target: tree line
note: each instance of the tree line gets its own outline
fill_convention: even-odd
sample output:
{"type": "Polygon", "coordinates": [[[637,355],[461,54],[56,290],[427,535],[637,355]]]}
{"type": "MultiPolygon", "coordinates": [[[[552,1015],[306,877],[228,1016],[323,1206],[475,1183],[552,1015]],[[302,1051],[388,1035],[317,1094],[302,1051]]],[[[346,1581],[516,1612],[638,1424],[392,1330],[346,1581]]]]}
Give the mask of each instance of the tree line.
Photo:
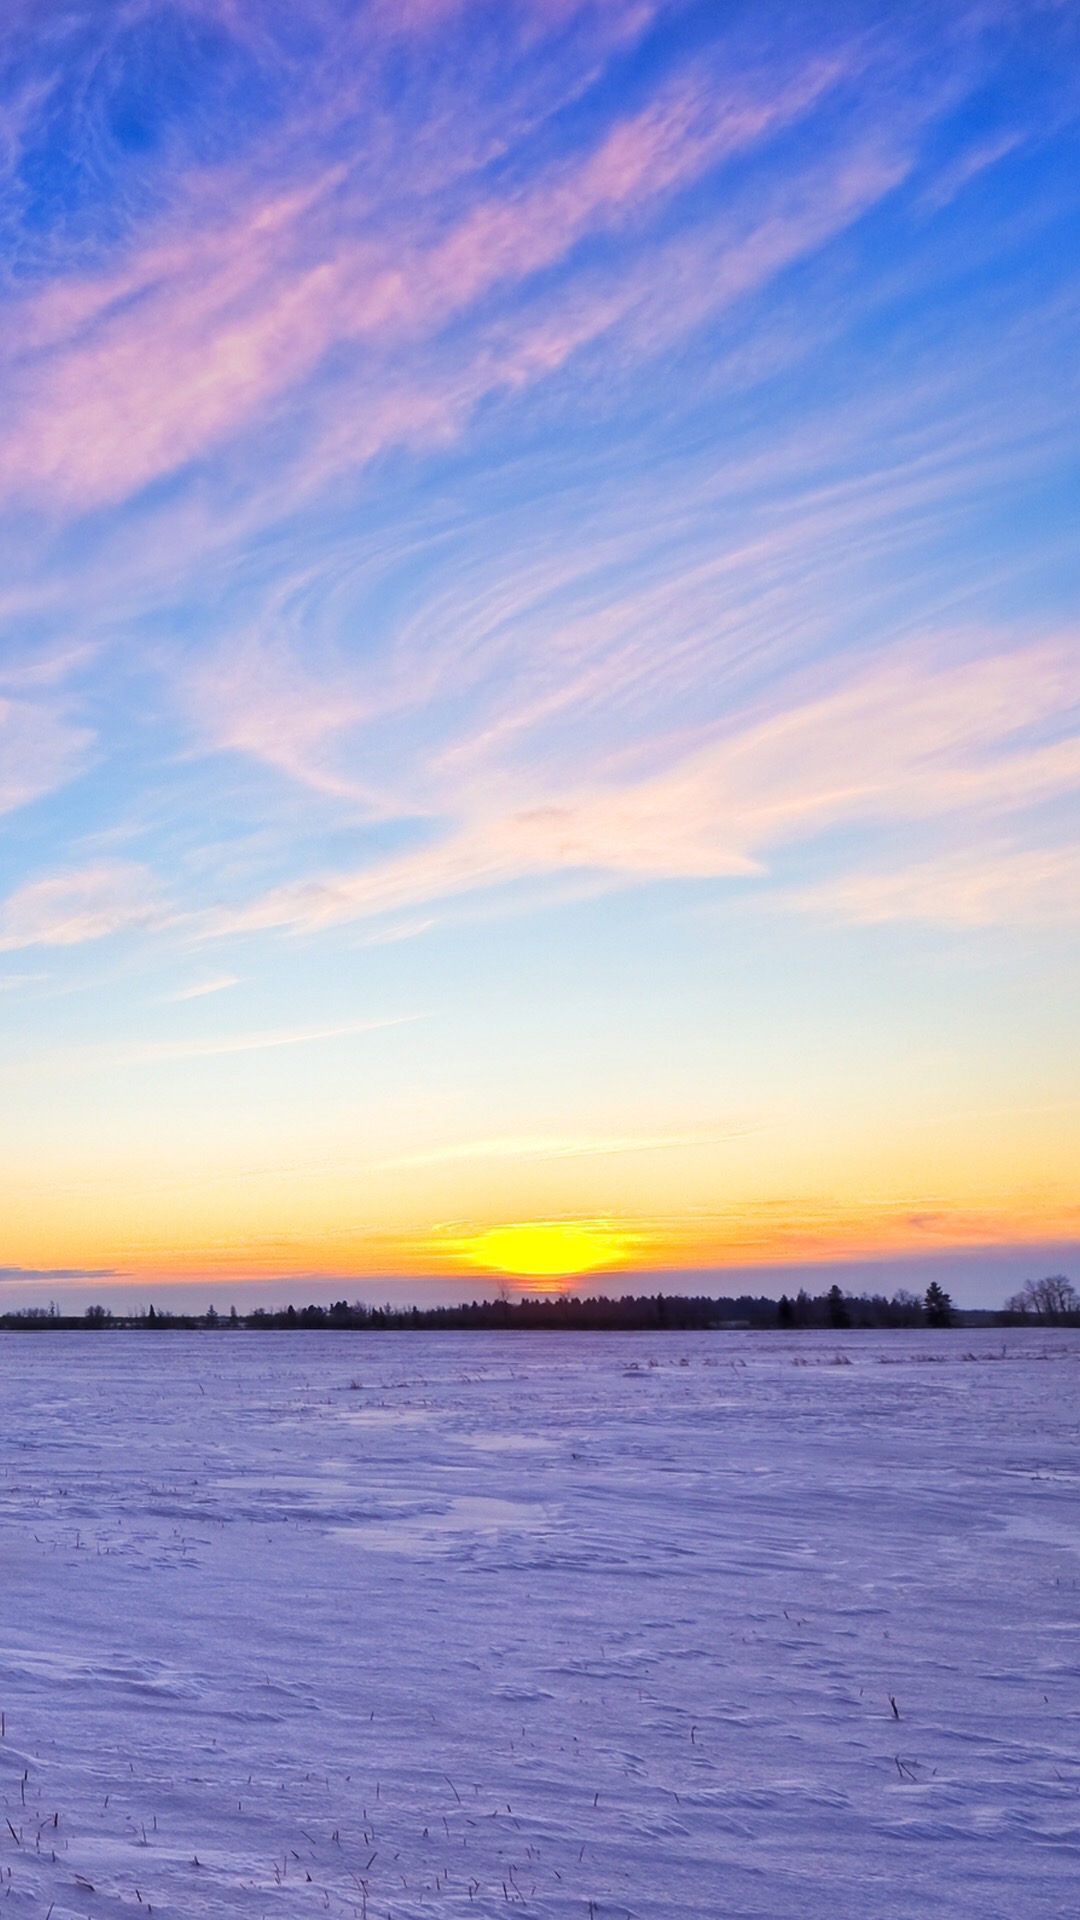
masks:
{"type": "Polygon", "coordinates": [[[941,1283],[932,1280],[922,1296],[901,1288],[891,1295],[845,1293],[837,1283],[819,1294],[718,1296],[624,1295],[618,1298],[569,1294],[506,1296],[450,1306],[422,1307],[372,1306],[359,1301],[266,1308],[220,1314],[212,1306],[202,1315],[155,1308],[124,1315],[94,1303],[81,1315],[62,1314],[55,1304],[0,1313],[0,1328],[38,1331],[88,1329],[194,1330],[199,1329],[398,1331],[420,1330],[689,1331],[708,1329],[880,1329],[974,1325],[1080,1325],[1080,1296],[1067,1277],[1056,1275],[1026,1282],[1001,1310],[957,1310],[941,1283]]]}
{"type": "Polygon", "coordinates": [[[941,1283],[933,1280],[921,1296],[902,1288],[891,1295],[845,1293],[837,1283],[819,1294],[718,1296],[665,1295],[581,1296],[575,1294],[506,1296],[450,1306],[422,1307],[374,1306],[358,1301],[255,1309],[241,1316],[233,1306],[227,1314],[175,1312],[154,1307],[123,1316],[95,1303],[80,1315],[62,1314],[55,1305],[0,1313],[0,1329],[41,1330],[135,1328],[152,1331],[209,1329],[395,1331],[423,1330],[688,1331],[707,1329],[850,1329],[947,1327],[957,1323],[1009,1325],[1080,1325],[1080,1297],[1070,1281],[1061,1275],[1027,1282],[999,1311],[957,1310],[941,1283]]]}

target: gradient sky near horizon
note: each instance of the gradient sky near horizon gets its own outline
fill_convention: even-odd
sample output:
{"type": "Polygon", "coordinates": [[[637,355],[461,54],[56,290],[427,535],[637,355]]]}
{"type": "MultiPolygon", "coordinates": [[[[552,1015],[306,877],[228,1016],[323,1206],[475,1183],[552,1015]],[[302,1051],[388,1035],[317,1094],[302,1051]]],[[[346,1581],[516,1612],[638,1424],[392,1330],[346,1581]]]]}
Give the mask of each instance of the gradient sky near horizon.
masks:
{"type": "Polygon", "coordinates": [[[1076,1019],[1080,825],[1080,14],[1051,0],[815,5],[657,0],[11,0],[0,24],[3,245],[0,441],[0,1042],[3,1298],[106,1272],[139,1287],[308,1275],[331,1291],[364,1276],[671,1269],[937,1256],[1080,1244],[1080,1022],[1076,1019]]]}

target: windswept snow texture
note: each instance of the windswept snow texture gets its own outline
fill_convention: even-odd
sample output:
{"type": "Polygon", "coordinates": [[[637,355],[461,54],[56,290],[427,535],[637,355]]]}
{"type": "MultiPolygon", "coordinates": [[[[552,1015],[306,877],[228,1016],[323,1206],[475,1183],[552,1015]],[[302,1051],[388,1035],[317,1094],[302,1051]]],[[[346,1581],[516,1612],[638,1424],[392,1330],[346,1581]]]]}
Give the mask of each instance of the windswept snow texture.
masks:
{"type": "Polygon", "coordinates": [[[1080,1339],[1075,1333],[647,1336],[247,1334],[0,1335],[0,1710],[0,1864],[5,1914],[80,1920],[87,1916],[488,1916],[764,1916],[774,1920],[1073,1916],[1080,1877],[1080,1504],[1077,1499],[1080,1339]]]}

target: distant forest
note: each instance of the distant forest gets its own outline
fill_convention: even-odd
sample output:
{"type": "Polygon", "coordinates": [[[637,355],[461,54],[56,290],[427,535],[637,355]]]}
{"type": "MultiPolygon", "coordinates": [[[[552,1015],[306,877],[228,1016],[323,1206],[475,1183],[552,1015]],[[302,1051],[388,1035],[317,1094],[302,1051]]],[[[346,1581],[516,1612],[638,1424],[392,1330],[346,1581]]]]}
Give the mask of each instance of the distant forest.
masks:
{"type": "Polygon", "coordinates": [[[837,1284],[818,1295],[707,1297],[656,1294],[616,1298],[546,1295],[478,1301],[451,1307],[373,1307],[360,1302],[267,1309],[219,1314],[212,1306],[204,1315],[176,1313],[154,1307],[129,1315],[118,1315],[102,1305],[92,1305],[80,1316],[61,1314],[55,1305],[0,1313],[0,1329],[39,1331],[112,1328],[150,1330],[340,1330],[345,1332],[499,1330],[684,1332],[707,1329],[869,1329],[990,1325],[1080,1325],[1080,1296],[1064,1276],[1053,1276],[1028,1283],[1001,1311],[956,1309],[945,1289],[933,1281],[922,1296],[902,1290],[891,1295],[844,1293],[837,1284]]]}

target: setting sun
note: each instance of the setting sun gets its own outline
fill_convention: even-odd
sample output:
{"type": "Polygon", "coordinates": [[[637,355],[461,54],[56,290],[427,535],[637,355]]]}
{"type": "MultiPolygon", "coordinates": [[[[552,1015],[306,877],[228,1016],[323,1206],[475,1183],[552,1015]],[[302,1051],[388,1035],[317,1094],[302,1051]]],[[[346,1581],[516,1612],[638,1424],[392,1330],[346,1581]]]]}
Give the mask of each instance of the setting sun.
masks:
{"type": "Polygon", "coordinates": [[[640,1236],[616,1229],[603,1220],[519,1222],[491,1228],[470,1236],[458,1238],[451,1245],[452,1252],[470,1266],[517,1276],[534,1276],[552,1279],[585,1273],[619,1264],[640,1245],[640,1236]]]}

